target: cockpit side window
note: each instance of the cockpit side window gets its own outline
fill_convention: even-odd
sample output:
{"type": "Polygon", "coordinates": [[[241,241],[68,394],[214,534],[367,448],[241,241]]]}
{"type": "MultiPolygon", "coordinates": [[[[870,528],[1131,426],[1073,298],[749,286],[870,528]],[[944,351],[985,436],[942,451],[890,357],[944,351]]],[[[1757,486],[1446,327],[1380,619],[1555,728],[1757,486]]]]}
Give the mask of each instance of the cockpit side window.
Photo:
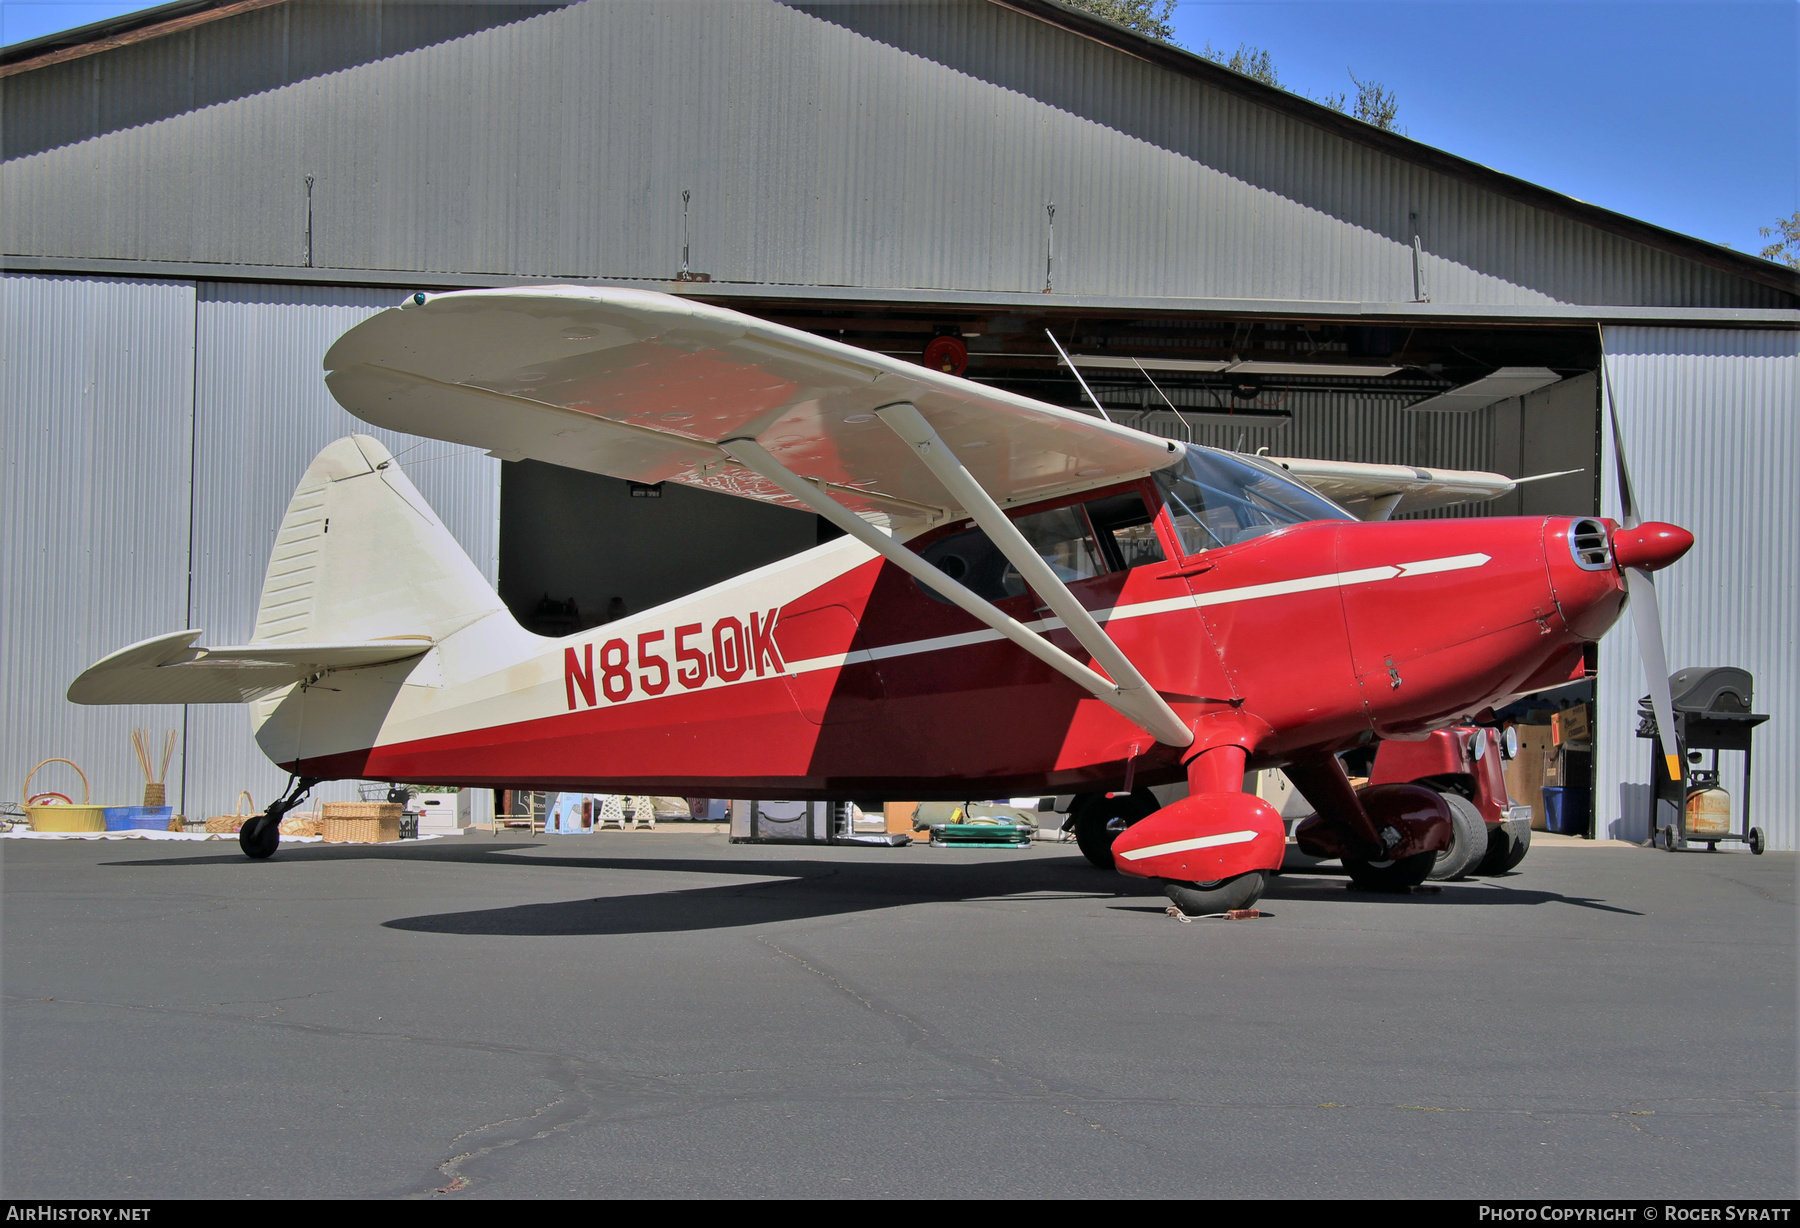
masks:
{"type": "Polygon", "coordinates": [[[1080,506],[1073,505],[1015,517],[1012,522],[1058,578],[1066,582],[1098,576],[1109,569],[1080,506]]]}
{"type": "Polygon", "coordinates": [[[1137,566],[1164,561],[1164,554],[1154,526],[1154,517],[1140,492],[1129,491],[1090,501],[1083,506],[1109,560],[1112,570],[1126,570],[1137,566]]]}
{"type": "MultiPolygon", "coordinates": [[[[1141,492],[1131,490],[1080,503],[1014,516],[1013,522],[1038,554],[1065,584],[1163,560],[1163,552],[1154,528],[1154,518],[1141,492]]],[[[1022,595],[1028,590],[1018,572],[979,528],[971,528],[936,540],[920,550],[921,556],[983,597],[997,601],[1022,595]]],[[[937,601],[947,600],[922,584],[920,589],[937,601]]]]}
{"type": "Polygon", "coordinates": [[[1153,475],[1184,553],[1193,554],[1238,542],[1290,525],[1315,520],[1347,520],[1353,517],[1307,487],[1260,464],[1208,448],[1189,445],[1184,462],[1153,475]]]}

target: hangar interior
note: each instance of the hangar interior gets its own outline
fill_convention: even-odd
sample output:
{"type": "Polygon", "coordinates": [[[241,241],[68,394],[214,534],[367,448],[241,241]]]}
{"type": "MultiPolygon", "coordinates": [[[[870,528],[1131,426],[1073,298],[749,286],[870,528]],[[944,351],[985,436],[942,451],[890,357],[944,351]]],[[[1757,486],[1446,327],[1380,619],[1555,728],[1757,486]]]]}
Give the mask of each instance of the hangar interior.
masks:
{"type": "MultiPolygon", "coordinates": [[[[956,337],[967,349],[965,377],[1092,414],[1093,406],[1048,339],[1050,333],[1074,358],[1140,359],[1149,369],[1087,368],[1082,377],[1111,419],[1160,435],[1230,449],[1274,455],[1556,477],[1525,484],[1501,499],[1416,513],[1427,517],[1597,513],[1599,509],[1599,335],[1593,328],[1395,327],[1241,318],[1006,312],[897,311],[814,305],[735,303],[769,320],[920,363],[936,337],[956,337]],[[1519,396],[1467,395],[1447,408],[1431,408],[1436,398],[1506,367],[1532,370],[1543,387],[1519,396]],[[1197,372],[1157,367],[1157,361],[1292,368],[1337,364],[1334,374],[1197,372]]],[[[527,461],[502,465],[499,572],[501,594],[522,624],[555,635],[649,608],[836,536],[834,527],[809,514],[676,486],[634,492],[621,480],[527,461]]]]}
{"type": "MultiPolygon", "coordinates": [[[[231,811],[240,787],[266,799],[282,785],[234,708],[88,709],[63,701],[68,679],[116,647],[185,626],[241,643],[281,512],[308,457],[355,424],[323,389],[318,360],[335,336],[412,291],[566,282],[644,287],[718,303],[870,348],[918,358],[942,335],[967,346],[968,376],[1071,407],[1085,403],[1048,337],[1081,358],[1159,358],[1187,369],[1085,368],[1108,414],[1156,433],[1269,454],[1562,476],[1448,515],[1618,512],[1598,378],[1604,353],[1634,478],[1649,513],[1691,528],[1701,543],[1660,588],[1672,664],[1736,664],[1754,672],[1770,738],[1800,724],[1800,658],[1788,594],[1800,562],[1800,526],[1787,515],[1800,397],[1800,274],[1572,199],[1356,120],[1049,0],[826,4],[613,0],[531,5],[355,0],[183,1],[0,51],[0,332],[7,409],[0,778],[13,781],[50,754],[83,760],[108,798],[131,796],[130,727],[180,725],[179,804],[189,816],[231,811]],[[1426,403],[1511,367],[1547,370],[1556,380],[1519,396],[1426,403]]],[[[424,439],[391,437],[387,444],[524,623],[580,624],[676,596],[821,539],[814,517],[671,487],[655,498],[602,476],[502,462],[424,439]]],[[[1631,627],[1621,623],[1598,652],[1594,834],[1643,838],[1645,752],[1632,733],[1643,684],[1631,627]]],[[[1796,847],[1800,760],[1765,754],[1757,779],[1772,847],[1796,847]]]]}

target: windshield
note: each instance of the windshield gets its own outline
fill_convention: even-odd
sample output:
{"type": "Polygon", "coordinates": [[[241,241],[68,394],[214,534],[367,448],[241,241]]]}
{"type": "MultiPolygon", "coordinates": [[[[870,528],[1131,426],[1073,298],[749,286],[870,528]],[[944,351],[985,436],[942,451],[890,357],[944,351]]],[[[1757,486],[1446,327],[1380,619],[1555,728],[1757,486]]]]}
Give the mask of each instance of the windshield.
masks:
{"type": "Polygon", "coordinates": [[[1154,475],[1185,553],[1191,554],[1245,540],[1284,526],[1316,520],[1349,520],[1353,517],[1303,484],[1265,463],[1198,445],[1187,445],[1184,461],[1154,475]]]}

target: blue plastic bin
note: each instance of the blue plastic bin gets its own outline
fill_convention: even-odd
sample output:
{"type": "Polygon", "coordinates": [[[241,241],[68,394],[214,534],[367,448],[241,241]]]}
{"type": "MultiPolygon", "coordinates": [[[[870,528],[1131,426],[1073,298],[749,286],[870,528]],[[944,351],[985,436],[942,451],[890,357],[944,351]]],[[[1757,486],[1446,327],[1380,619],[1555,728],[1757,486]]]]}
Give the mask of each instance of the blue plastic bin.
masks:
{"type": "Polygon", "coordinates": [[[173,806],[153,807],[138,806],[107,807],[103,810],[107,831],[152,830],[167,830],[173,814],[173,806]]]}
{"type": "Polygon", "coordinates": [[[1591,796],[1589,789],[1566,786],[1542,786],[1547,829],[1556,835],[1585,836],[1588,830],[1591,796]]]}

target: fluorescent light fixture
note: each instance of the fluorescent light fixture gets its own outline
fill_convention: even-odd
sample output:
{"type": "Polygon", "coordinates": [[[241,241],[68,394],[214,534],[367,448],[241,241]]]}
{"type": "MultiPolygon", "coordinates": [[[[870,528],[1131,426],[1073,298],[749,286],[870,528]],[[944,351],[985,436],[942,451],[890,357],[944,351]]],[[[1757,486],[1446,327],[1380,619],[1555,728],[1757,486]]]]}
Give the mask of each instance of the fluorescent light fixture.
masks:
{"type": "Polygon", "coordinates": [[[1345,364],[1341,363],[1199,360],[1152,357],[1125,357],[1109,355],[1071,355],[1073,366],[1089,369],[1206,373],[1238,372],[1247,374],[1369,378],[1380,378],[1402,370],[1400,366],[1345,364]]]}
{"type": "MultiPolygon", "coordinates": [[[[1224,425],[1236,425],[1248,428],[1267,429],[1287,426],[1292,420],[1291,412],[1283,410],[1244,409],[1235,411],[1217,410],[1200,410],[1184,408],[1178,411],[1182,418],[1195,424],[1224,425]]],[[[1153,410],[1149,412],[1168,412],[1153,410]]]]}
{"type": "Polygon", "coordinates": [[[1396,366],[1382,366],[1301,362],[1244,361],[1228,366],[1225,370],[1232,373],[1249,373],[1265,375],[1285,375],[1377,378],[1393,374],[1403,368],[1396,366]]]}
{"type": "Polygon", "coordinates": [[[1216,373],[1232,365],[1229,361],[1195,360],[1160,358],[1141,358],[1089,355],[1075,355],[1069,360],[1076,366],[1081,368],[1134,371],[1145,370],[1207,373],[1216,373]]]}

